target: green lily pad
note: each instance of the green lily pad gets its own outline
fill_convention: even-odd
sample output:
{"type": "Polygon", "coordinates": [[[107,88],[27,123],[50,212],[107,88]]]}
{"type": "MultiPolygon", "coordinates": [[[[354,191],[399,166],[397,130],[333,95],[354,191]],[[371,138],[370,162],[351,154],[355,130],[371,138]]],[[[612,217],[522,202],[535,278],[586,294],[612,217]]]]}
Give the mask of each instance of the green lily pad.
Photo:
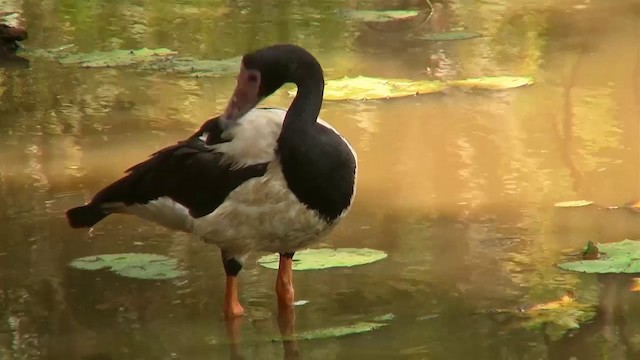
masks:
{"type": "MultiPolygon", "coordinates": [[[[384,259],[388,256],[385,252],[378,250],[364,248],[360,249],[354,248],[341,248],[337,249],[305,249],[294,254],[292,270],[310,270],[323,269],[335,267],[349,267],[367,264],[384,259]]],[[[258,261],[259,264],[267,268],[274,269],[278,269],[279,259],[279,254],[272,254],[261,257],[258,261]]]]}
{"type": "Polygon", "coordinates": [[[208,77],[221,76],[238,73],[240,67],[241,57],[209,60],[186,57],[180,58],[174,56],[177,52],[167,49],[116,50],[107,52],[98,52],[71,54],[66,51],[75,45],[67,45],[52,49],[21,49],[20,54],[29,57],[44,57],[59,61],[64,64],[77,64],[83,67],[104,67],[136,65],[136,69],[152,71],[183,73],[195,77],[208,77]]]}
{"type": "Polygon", "coordinates": [[[598,259],[574,261],[557,265],[562,269],[572,271],[587,273],[597,273],[601,274],[608,273],[640,273],[640,241],[627,239],[619,242],[600,244],[597,245],[599,255],[598,259]]]}
{"type": "Polygon", "coordinates": [[[387,325],[387,324],[368,322],[361,322],[353,324],[328,328],[306,331],[290,336],[286,336],[280,339],[275,339],[272,341],[291,340],[314,340],[340,337],[368,332],[378,329],[387,325]]]}
{"type": "Polygon", "coordinates": [[[580,207],[587,206],[593,204],[593,201],[582,200],[579,200],[575,201],[568,201],[558,202],[553,205],[556,207],[580,207]]]}
{"type": "Polygon", "coordinates": [[[189,58],[169,58],[158,61],[145,63],[140,68],[143,70],[149,70],[171,72],[185,73],[195,77],[203,77],[227,75],[236,73],[240,70],[241,57],[234,57],[234,58],[214,60],[204,60],[189,58]]]}
{"type": "MultiPolygon", "coordinates": [[[[323,100],[355,100],[378,99],[394,98],[434,93],[444,90],[447,86],[439,81],[419,80],[397,79],[388,79],[360,76],[352,78],[348,77],[332,80],[328,80],[325,85],[323,100]]],[[[297,89],[288,91],[291,96],[296,95],[297,89]]]]}
{"type": "Polygon", "coordinates": [[[121,49],[109,51],[96,51],[88,53],[71,54],[57,59],[61,64],[78,64],[83,67],[106,67],[123,66],[159,60],[161,58],[177,54],[177,52],[164,48],[154,49],[142,48],[144,49],[133,50],[121,49]]]}
{"type": "Polygon", "coordinates": [[[482,34],[476,32],[468,31],[448,31],[444,32],[432,33],[424,35],[417,37],[420,39],[431,41],[448,41],[465,40],[470,39],[477,38],[482,36],[482,34]]]}
{"type": "Polygon", "coordinates": [[[119,275],[132,278],[157,280],[162,279],[170,279],[182,276],[185,272],[178,269],[178,267],[176,259],[156,254],[140,253],[120,253],[118,254],[107,254],[83,257],[73,260],[70,264],[71,267],[83,270],[93,270],[108,269],[119,275]]]}
{"type": "Polygon", "coordinates": [[[419,15],[419,11],[409,10],[342,10],[342,15],[349,18],[361,21],[368,22],[386,22],[400,20],[404,20],[413,18],[419,15]]]}
{"type": "Polygon", "coordinates": [[[491,76],[487,77],[471,78],[461,80],[456,80],[448,81],[447,84],[456,87],[470,89],[493,90],[501,90],[515,88],[530,85],[534,83],[533,78],[529,77],[507,76],[491,76]]]}

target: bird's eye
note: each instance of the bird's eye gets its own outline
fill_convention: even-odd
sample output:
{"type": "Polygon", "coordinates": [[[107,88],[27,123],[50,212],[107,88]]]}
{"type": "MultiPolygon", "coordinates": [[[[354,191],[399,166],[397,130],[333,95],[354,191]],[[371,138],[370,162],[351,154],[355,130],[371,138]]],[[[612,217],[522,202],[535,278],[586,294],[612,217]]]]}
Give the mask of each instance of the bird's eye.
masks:
{"type": "Polygon", "coordinates": [[[257,82],[258,78],[258,77],[255,73],[251,73],[250,75],[249,73],[247,80],[248,78],[248,81],[253,83],[257,82]]]}

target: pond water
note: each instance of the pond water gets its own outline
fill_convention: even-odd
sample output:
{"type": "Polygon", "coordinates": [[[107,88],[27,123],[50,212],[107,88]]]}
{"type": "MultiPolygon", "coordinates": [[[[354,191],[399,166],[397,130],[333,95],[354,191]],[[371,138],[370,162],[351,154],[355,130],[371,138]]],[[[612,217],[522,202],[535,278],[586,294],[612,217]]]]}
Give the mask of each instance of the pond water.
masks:
{"type": "MultiPolygon", "coordinates": [[[[624,209],[608,210],[595,206],[567,209],[554,208],[555,202],[585,199],[604,207],[636,200],[640,195],[640,4],[634,0],[530,0],[434,1],[434,13],[425,21],[423,1],[364,2],[332,0],[247,1],[193,0],[168,1],[17,0],[28,22],[30,49],[50,49],[74,43],[73,52],[115,49],[168,48],[197,59],[229,58],[275,42],[296,42],[318,55],[328,78],[359,75],[419,79],[447,79],[500,75],[533,76],[535,85],[506,91],[476,92],[455,91],[384,101],[325,102],[321,115],[348,138],[360,156],[359,189],[353,211],[321,245],[333,247],[368,247],[388,252],[388,259],[360,267],[295,272],[296,297],[310,302],[296,309],[295,327],[298,332],[357,323],[390,313],[396,316],[385,326],[367,333],[331,339],[290,342],[269,341],[279,335],[274,289],[275,271],[258,266],[253,255],[240,275],[241,299],[248,313],[243,320],[227,324],[221,316],[224,275],[217,249],[187,235],[169,231],[132,217],[112,216],[90,231],[69,229],[63,211],[88,200],[95,191],[119,177],[127,167],[196,130],[201,122],[221,112],[234,86],[234,76],[202,77],[125,68],[86,69],[40,57],[29,58],[29,65],[3,62],[0,73],[0,358],[5,359],[354,359],[635,359],[640,357],[640,293],[629,291],[628,278],[568,273],[555,265],[590,241],[603,242],[640,238],[640,214],[624,209]],[[76,257],[114,252],[150,252],[176,257],[188,273],[182,279],[150,283],[97,273],[74,271],[66,265],[76,257]],[[553,327],[527,328],[520,317],[498,309],[517,309],[558,299],[571,290],[579,301],[598,306],[594,320],[564,334],[553,327]],[[399,24],[367,24],[340,16],[337,9],[376,8],[391,9],[413,8],[421,11],[421,17],[399,24]],[[464,41],[432,42],[416,39],[420,34],[463,29],[481,32],[484,37],[464,41]]],[[[288,106],[290,99],[283,93],[266,101],[271,105],[288,106]]]]}

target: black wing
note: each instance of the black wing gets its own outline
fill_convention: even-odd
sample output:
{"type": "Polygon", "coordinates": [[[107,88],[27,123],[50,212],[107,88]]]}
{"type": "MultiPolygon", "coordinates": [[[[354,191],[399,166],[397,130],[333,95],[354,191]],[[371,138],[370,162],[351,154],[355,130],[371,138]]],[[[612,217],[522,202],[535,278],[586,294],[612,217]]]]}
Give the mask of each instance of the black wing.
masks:
{"type": "Polygon", "coordinates": [[[92,226],[110,214],[102,205],[112,203],[143,204],[161,197],[168,197],[186,207],[194,218],[201,217],[214,211],[234,189],[247,180],[264,175],[268,163],[256,164],[231,170],[231,164],[222,161],[223,154],[213,151],[206,146],[227,141],[221,138],[222,131],[216,117],[206,122],[197,133],[185,140],[156,152],[147,160],[132,167],[126,171],[127,175],[104,188],[96,194],[88,205],[67,210],[67,217],[70,225],[75,228],[92,226]],[[202,133],[207,134],[206,142],[201,140],[202,133]]]}

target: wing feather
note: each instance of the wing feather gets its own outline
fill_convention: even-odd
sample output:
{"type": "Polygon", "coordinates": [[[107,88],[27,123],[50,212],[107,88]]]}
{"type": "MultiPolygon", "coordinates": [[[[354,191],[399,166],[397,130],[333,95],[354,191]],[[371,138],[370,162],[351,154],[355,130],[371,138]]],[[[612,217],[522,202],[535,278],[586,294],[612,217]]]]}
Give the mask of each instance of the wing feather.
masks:
{"type": "Polygon", "coordinates": [[[234,189],[247,180],[264,175],[268,162],[259,163],[235,168],[228,162],[223,160],[226,154],[214,150],[215,146],[210,146],[230,141],[224,139],[217,118],[213,118],[203,124],[200,130],[187,139],[176,144],[160,150],[151,155],[149,159],[133,166],[126,171],[127,175],[109,185],[96,194],[90,203],[82,207],[71,209],[66,213],[72,227],[91,227],[114,210],[109,204],[123,204],[127,206],[138,204],[145,204],[160,198],[167,197],[188,209],[190,215],[195,218],[201,217],[214,211],[234,189]],[[204,135],[207,141],[201,141],[204,135]]]}

